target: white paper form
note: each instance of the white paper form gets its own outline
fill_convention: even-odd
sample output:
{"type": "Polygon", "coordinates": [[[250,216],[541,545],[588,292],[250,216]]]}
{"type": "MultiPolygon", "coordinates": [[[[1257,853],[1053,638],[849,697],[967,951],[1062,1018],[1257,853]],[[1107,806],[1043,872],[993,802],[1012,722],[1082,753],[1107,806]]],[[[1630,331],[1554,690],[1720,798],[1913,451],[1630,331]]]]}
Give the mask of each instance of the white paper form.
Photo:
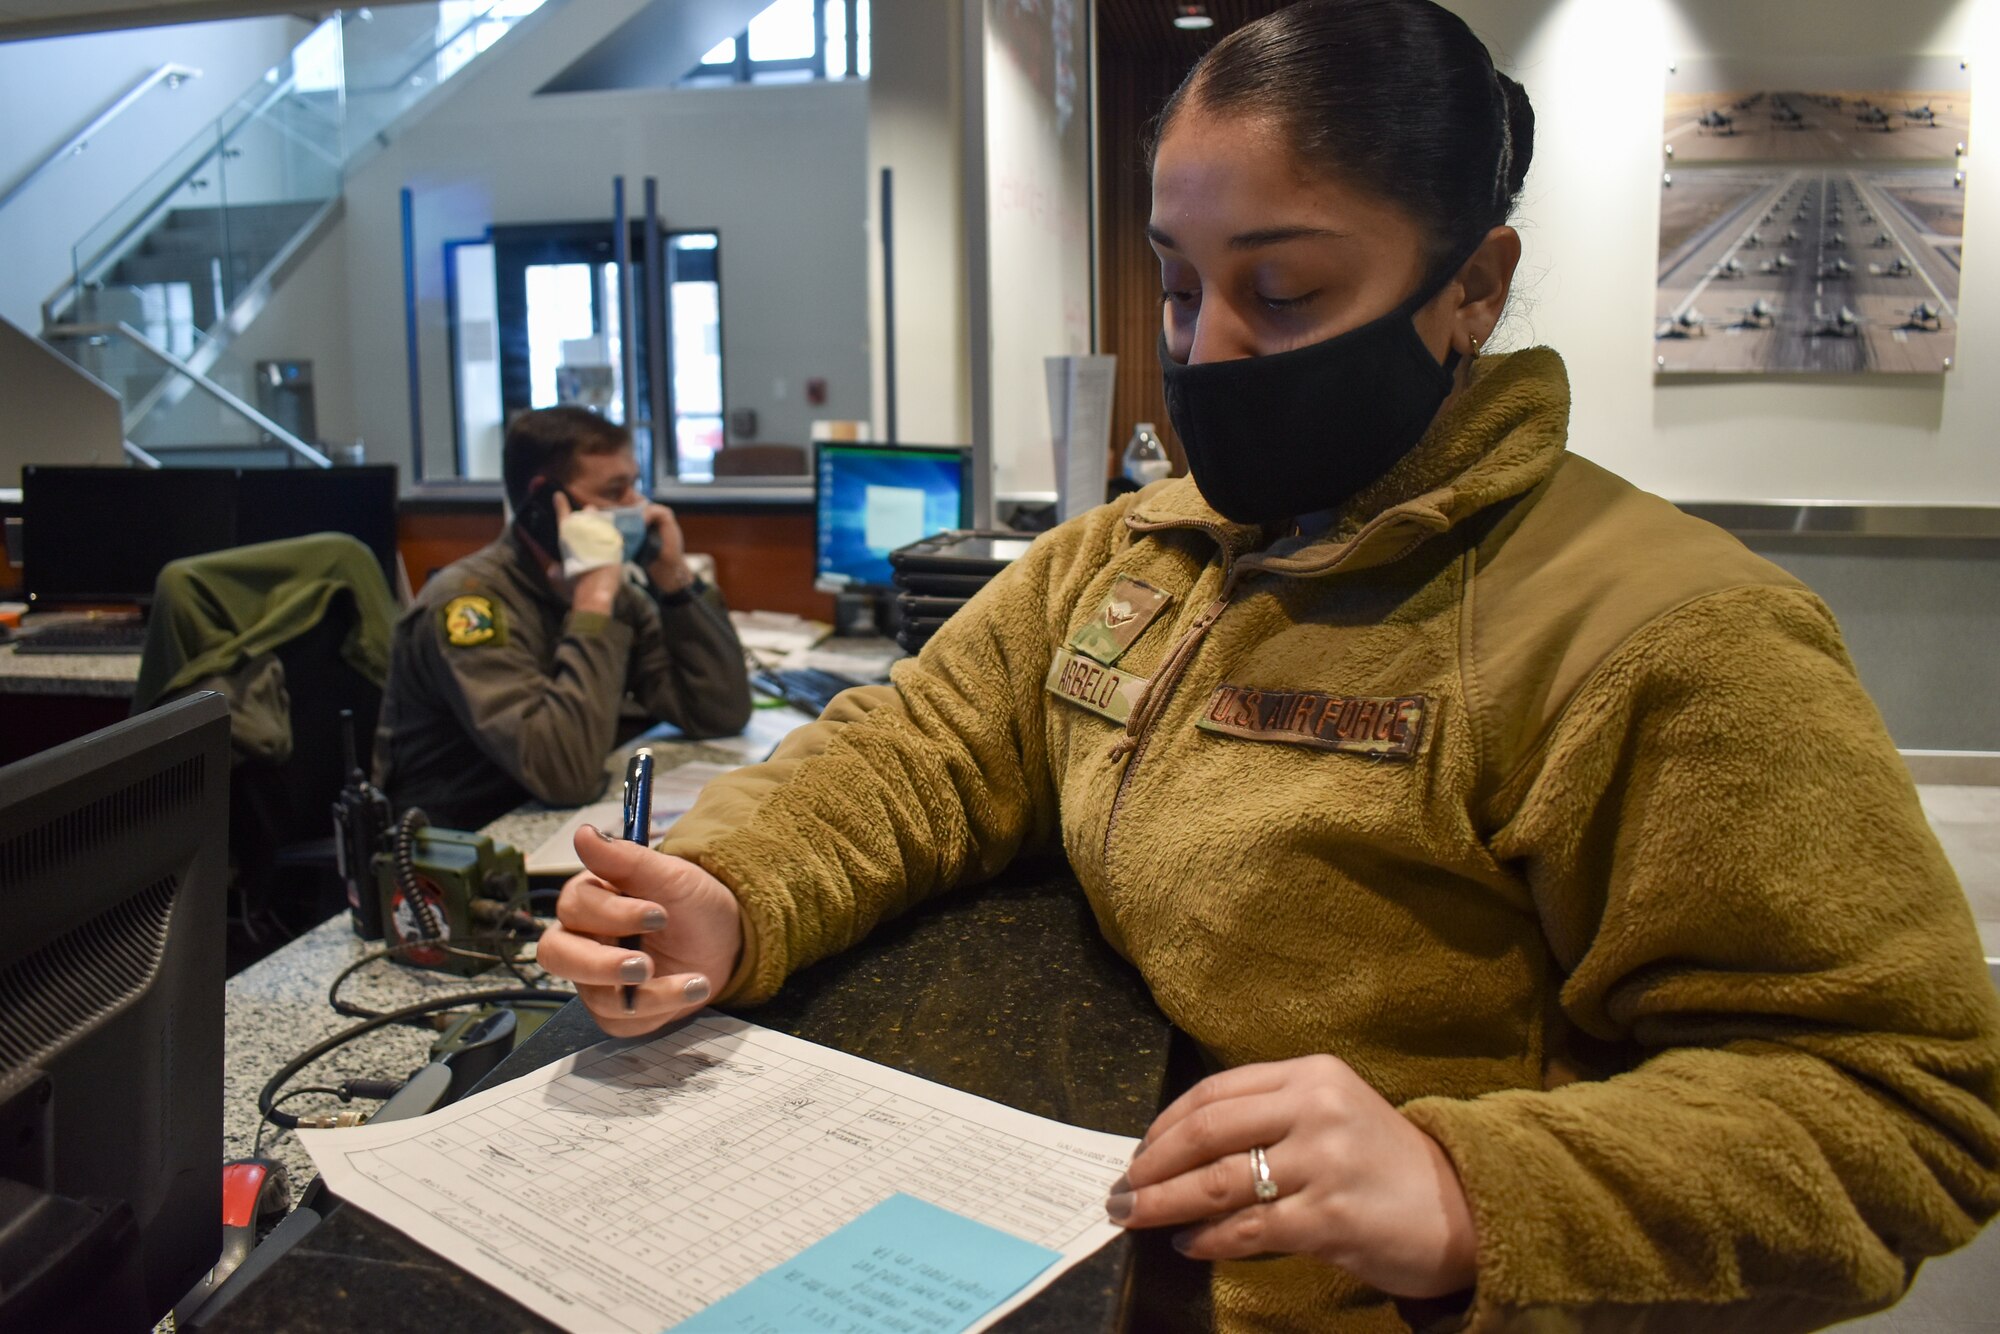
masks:
{"type": "Polygon", "coordinates": [[[1106,1220],[1102,1202],[1138,1142],[1041,1118],[727,1016],[706,1012],[674,1032],[651,1040],[606,1042],[428,1116],[376,1126],[299,1133],[330,1188],[566,1330],[652,1333],[704,1308],[900,1191],[1060,1252],[1064,1258],[972,1328],[984,1329],[1121,1231],[1106,1220]]]}
{"type": "Polygon", "coordinates": [[[1059,518],[1066,520],[1104,502],[1116,368],[1115,354],[1054,356],[1044,358],[1059,501],[1059,518]]]}
{"type": "MultiPolygon", "coordinates": [[[[608,800],[579,808],[552,834],[525,859],[525,869],[529,875],[569,875],[583,870],[574,849],[574,836],[585,823],[617,833],[621,832],[623,809],[620,800],[608,800]]],[[[696,761],[657,771],[654,781],[648,843],[654,842],[680,817],[691,809],[703,787],[712,779],[731,771],[735,766],[696,761]]]]}

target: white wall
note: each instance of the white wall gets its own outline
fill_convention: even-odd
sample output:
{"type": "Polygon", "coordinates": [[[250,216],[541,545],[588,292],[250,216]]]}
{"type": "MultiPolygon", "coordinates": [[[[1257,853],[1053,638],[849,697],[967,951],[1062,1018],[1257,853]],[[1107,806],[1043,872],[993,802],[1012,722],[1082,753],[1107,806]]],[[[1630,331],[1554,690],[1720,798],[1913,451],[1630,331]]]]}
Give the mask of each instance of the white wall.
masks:
{"type": "Polygon", "coordinates": [[[642,90],[533,96],[536,90],[642,7],[631,0],[566,5],[514,50],[495,49],[463,75],[466,86],[360,170],[349,186],[340,243],[345,244],[355,433],[366,439],[370,460],[407,464],[410,458],[398,191],[414,189],[426,475],[449,475],[452,429],[442,244],[481,235],[490,224],[609,219],[613,175],[626,175],[628,207],[637,212],[645,175],[660,178],[661,209],[670,226],[714,227],[721,232],[726,406],[756,409],[763,441],[804,442],[811,417],[868,418],[871,410],[866,274],[867,87],[862,83],[684,90],[642,90]],[[816,409],[804,403],[803,380],[825,377],[830,400],[816,409]]]}
{"type": "Polygon", "coordinates": [[[990,432],[996,494],[1055,491],[1044,357],[1091,352],[1090,131],[1087,5],[1076,4],[1065,55],[1073,85],[1067,119],[1062,114],[1050,66],[1031,72],[1006,38],[999,0],[987,0],[984,95],[992,407],[990,432]]]}
{"type": "Polygon", "coordinates": [[[1848,499],[1919,503],[2000,504],[2000,463],[1992,449],[1992,423],[2000,419],[2000,166],[1974,158],[1969,169],[1957,368],[1943,377],[1756,377],[1655,383],[1648,321],[1654,298],[1662,99],[1669,60],[1755,51],[1815,58],[1910,54],[1988,57],[1972,61],[1975,151],[2000,110],[2000,0],[1544,0],[1451,0],[1531,95],[1538,121],[1536,151],[1520,211],[1526,253],[1503,346],[1549,343],[1568,360],[1575,398],[1571,446],[1642,485],[1675,499],[1848,499]]]}
{"type": "MultiPolygon", "coordinates": [[[[313,366],[318,440],[341,446],[362,437],[348,332],[350,316],[348,257],[343,221],[310,250],[286,278],[279,293],[258,319],[230,345],[224,360],[229,367],[249,371],[258,360],[309,360],[313,366]]],[[[370,461],[396,463],[409,470],[407,449],[401,456],[373,453],[370,461]]],[[[244,393],[254,403],[254,390],[244,393]]]]}
{"type": "Polygon", "coordinates": [[[171,91],[161,85],[95,137],[86,153],[66,160],[0,211],[0,313],[30,331],[41,328],[40,305],[70,272],[70,245],[120,203],[133,188],[218,116],[310,30],[294,18],[274,17],[0,43],[0,190],[12,185],[138,81],[162,64],[179,63],[203,69],[203,76],[171,91]]]}
{"type": "Polygon", "coordinates": [[[869,212],[868,291],[875,415],[879,435],[886,427],[879,201],[880,170],[886,166],[893,170],[896,306],[898,435],[908,443],[965,444],[971,439],[962,131],[963,126],[960,7],[935,0],[874,0],[872,19],[872,70],[869,85],[869,162],[865,187],[869,212]]]}

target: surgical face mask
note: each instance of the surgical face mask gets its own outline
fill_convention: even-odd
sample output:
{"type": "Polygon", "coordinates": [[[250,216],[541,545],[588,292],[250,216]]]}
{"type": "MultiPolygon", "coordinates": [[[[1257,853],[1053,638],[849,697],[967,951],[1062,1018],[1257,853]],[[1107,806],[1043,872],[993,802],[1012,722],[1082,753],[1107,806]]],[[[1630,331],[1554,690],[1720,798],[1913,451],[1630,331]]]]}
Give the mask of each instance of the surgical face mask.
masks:
{"type": "Polygon", "coordinates": [[[1238,523],[1267,523],[1337,507],[1388,472],[1422,437],[1451,389],[1458,356],[1454,350],[1441,366],[1417,334],[1411,317],[1436,291],[1424,291],[1382,317],[1322,342],[1282,353],[1186,366],[1169,357],[1164,334],[1158,344],[1169,414],[1185,450],[1193,479],[1209,506],[1238,523]]]}
{"type": "Polygon", "coordinates": [[[646,507],[643,502],[637,505],[608,508],[598,508],[598,512],[610,519],[619,532],[623,543],[623,560],[628,562],[637,558],[647,535],[646,507]]]}

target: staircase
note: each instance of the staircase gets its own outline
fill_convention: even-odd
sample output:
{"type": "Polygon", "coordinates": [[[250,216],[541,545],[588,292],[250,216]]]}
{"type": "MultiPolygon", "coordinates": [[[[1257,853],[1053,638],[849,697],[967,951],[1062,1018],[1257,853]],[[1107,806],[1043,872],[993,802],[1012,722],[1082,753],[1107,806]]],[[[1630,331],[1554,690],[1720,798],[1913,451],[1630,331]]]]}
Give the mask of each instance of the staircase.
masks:
{"type": "Polygon", "coordinates": [[[309,224],[324,205],[313,201],[237,205],[233,210],[218,207],[173,209],[109,270],[107,286],[112,291],[181,283],[190,288],[193,324],[200,329],[212,328],[227,311],[217,305],[217,292],[240,291],[249,286],[309,224]],[[227,254],[226,263],[216,252],[227,254]]]}
{"type": "Polygon", "coordinates": [[[442,0],[335,12],[197,137],[171,158],[72,246],[72,275],[43,303],[42,341],[120,396],[125,454],[145,466],[331,466],[326,452],[257,409],[253,369],[230,355],[230,345],[260,313],[299,260],[338,220],[346,175],[439,99],[439,89],[545,3],[541,0],[442,0]]]}

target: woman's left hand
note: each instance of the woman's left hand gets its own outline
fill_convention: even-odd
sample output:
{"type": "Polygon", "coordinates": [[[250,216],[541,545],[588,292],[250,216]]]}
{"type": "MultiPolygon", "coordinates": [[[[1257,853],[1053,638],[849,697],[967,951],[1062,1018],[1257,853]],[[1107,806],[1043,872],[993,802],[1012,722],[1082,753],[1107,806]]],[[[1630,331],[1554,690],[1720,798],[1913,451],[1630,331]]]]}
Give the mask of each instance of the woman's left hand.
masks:
{"type": "Polygon", "coordinates": [[[1476,1278],[1474,1222],[1457,1172],[1439,1144],[1405,1117],[1343,1062],[1327,1054],[1236,1068],[1206,1079],[1175,1101],[1153,1123],[1106,1207],[1112,1220],[1128,1228],[1179,1227],[1175,1247],[1196,1260],[1235,1259],[1274,1253],[1299,1253],[1345,1269],[1383,1292],[1412,1299],[1444,1296],[1472,1286],[1476,1278]],[[1270,1203],[1257,1203],[1251,1150],[1262,1146],[1277,1195],[1270,1203]]]}

